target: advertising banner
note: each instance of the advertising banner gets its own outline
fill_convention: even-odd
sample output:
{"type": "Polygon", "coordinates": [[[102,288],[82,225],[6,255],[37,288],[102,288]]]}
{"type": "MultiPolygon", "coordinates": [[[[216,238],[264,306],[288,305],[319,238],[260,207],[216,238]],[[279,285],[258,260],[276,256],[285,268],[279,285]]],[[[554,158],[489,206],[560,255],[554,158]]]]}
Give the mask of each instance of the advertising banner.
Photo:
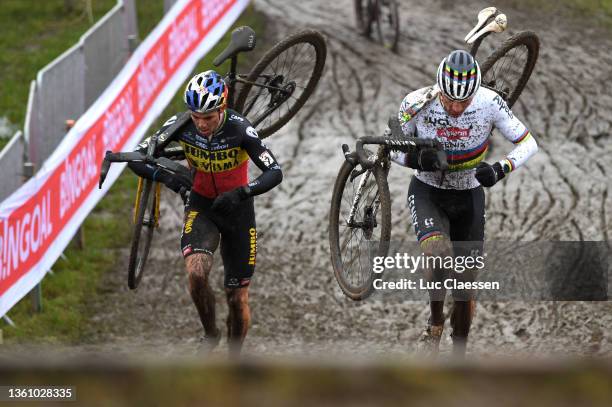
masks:
{"type": "Polygon", "coordinates": [[[58,147],[44,163],[36,175],[0,204],[0,317],[4,314],[39,282],[61,254],[81,224],[119,175],[124,166],[113,165],[102,190],[98,189],[100,166],[106,150],[121,151],[132,150],[142,138],[146,130],[161,112],[201,58],[214,46],[235,21],[248,4],[248,0],[182,0],[177,2],[169,12],[135,52],[115,79],[93,105],[76,123],[58,147]]]}

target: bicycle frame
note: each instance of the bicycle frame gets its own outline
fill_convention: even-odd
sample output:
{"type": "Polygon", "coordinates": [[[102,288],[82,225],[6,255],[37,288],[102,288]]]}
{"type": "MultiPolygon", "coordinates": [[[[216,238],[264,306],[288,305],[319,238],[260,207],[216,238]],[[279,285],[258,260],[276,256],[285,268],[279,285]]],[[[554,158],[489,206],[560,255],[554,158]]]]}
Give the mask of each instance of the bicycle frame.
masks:
{"type": "MultiPolygon", "coordinates": [[[[357,140],[357,147],[355,153],[349,152],[348,145],[344,144],[342,147],[345,155],[345,159],[354,164],[361,164],[362,170],[358,171],[351,175],[351,181],[358,176],[362,175],[351,208],[347,222],[348,226],[353,227],[359,227],[364,225],[358,225],[354,223],[357,208],[362,197],[364,188],[372,173],[372,168],[377,165],[387,166],[390,160],[388,151],[394,147],[402,147],[416,144],[414,140],[399,140],[381,137],[363,137],[357,140]],[[373,156],[367,156],[363,148],[363,144],[379,144],[377,151],[373,156]]],[[[424,140],[419,140],[418,144],[433,144],[433,142],[428,142],[424,140]]]]}
{"type": "MultiPolygon", "coordinates": [[[[261,89],[266,89],[271,92],[279,92],[281,98],[277,100],[272,100],[268,108],[261,116],[265,117],[291,96],[292,91],[277,86],[269,85],[273,78],[268,75],[263,75],[259,76],[266,78],[266,83],[251,82],[243,79],[246,75],[237,73],[237,66],[238,54],[230,58],[230,69],[225,78],[227,84],[228,82],[228,107],[234,109],[235,87],[236,83],[250,84],[261,89]]],[[[258,97],[254,99],[250,106],[246,106],[245,112],[240,113],[246,114],[260,95],[258,93],[258,97]]],[[[253,125],[257,126],[258,122],[254,122],[253,125]]]]}
{"type": "MultiPolygon", "coordinates": [[[[153,223],[154,228],[159,226],[160,208],[161,187],[161,183],[155,182],[155,209],[153,223]]],[[[135,202],[134,205],[133,224],[136,224],[137,220],[137,216],[138,204],[143,191],[143,188],[145,179],[141,177],[138,178],[138,183],[135,202]]],[[[149,225],[150,220],[146,223],[149,225]]]]}
{"type": "Polygon", "coordinates": [[[237,70],[237,55],[230,58],[230,70],[226,77],[228,85],[228,107],[233,109],[234,105],[234,100],[235,84],[237,80],[236,68],[237,70]]]}

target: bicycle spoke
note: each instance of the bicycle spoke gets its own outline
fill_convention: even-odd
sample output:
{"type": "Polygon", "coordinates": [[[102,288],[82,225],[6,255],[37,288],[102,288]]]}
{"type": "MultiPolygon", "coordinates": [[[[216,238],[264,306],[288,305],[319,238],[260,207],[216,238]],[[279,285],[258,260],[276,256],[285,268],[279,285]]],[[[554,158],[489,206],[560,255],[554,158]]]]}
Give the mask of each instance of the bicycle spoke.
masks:
{"type": "Polygon", "coordinates": [[[318,72],[321,68],[321,40],[310,35],[305,35],[304,40],[283,48],[269,60],[264,68],[258,71],[256,80],[249,79],[255,83],[245,88],[245,94],[239,96],[239,102],[245,115],[259,132],[267,136],[278,123],[285,123],[304,104],[306,99],[312,92],[312,85],[321,77],[318,72]],[[267,86],[264,90],[261,85],[267,86]]]}
{"type": "Polygon", "coordinates": [[[344,279],[352,286],[361,287],[368,282],[371,271],[371,256],[373,247],[378,248],[379,236],[378,226],[381,221],[377,218],[379,205],[377,183],[369,170],[352,181],[347,180],[341,199],[341,205],[339,219],[343,219],[344,223],[339,225],[339,239],[341,258],[344,279]],[[355,215],[353,222],[363,225],[359,227],[349,227],[347,218],[354,204],[355,206],[355,215]],[[358,202],[354,202],[355,196],[359,190],[361,185],[361,197],[358,202]],[[367,177],[364,185],[362,185],[363,177],[367,177]],[[369,226],[367,222],[376,222],[369,226]]]}
{"type": "Polygon", "coordinates": [[[484,82],[488,85],[493,87],[507,98],[514,92],[515,88],[527,65],[528,57],[528,49],[524,46],[518,46],[510,50],[492,66],[485,76],[484,82]]]}
{"type": "Polygon", "coordinates": [[[351,233],[351,236],[345,247],[349,245],[349,253],[348,260],[346,263],[343,259],[343,267],[348,270],[347,265],[352,265],[357,254],[358,257],[359,251],[354,249],[354,246],[349,244],[353,241],[353,239],[354,235],[357,230],[358,229],[353,229],[351,233]]]}

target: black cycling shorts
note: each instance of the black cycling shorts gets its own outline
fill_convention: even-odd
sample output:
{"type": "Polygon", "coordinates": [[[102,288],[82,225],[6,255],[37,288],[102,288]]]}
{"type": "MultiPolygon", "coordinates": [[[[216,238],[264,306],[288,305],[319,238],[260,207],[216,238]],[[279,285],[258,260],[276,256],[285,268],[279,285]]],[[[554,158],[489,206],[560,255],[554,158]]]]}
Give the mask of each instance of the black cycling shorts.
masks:
{"type": "Polygon", "coordinates": [[[413,177],[409,187],[408,196],[408,202],[416,235],[420,244],[423,248],[429,239],[446,238],[453,242],[454,256],[477,256],[482,254],[484,237],[485,213],[485,198],[482,185],[474,189],[464,190],[442,189],[431,186],[413,177]]]}
{"type": "Polygon", "coordinates": [[[220,215],[210,209],[214,199],[206,198],[192,191],[186,204],[183,228],[181,238],[181,245],[183,256],[186,257],[195,253],[206,253],[212,255],[221,243],[221,253],[225,273],[224,286],[231,288],[248,286],[255,269],[257,244],[257,236],[253,201],[252,197],[242,202],[234,212],[227,216],[220,215]]]}

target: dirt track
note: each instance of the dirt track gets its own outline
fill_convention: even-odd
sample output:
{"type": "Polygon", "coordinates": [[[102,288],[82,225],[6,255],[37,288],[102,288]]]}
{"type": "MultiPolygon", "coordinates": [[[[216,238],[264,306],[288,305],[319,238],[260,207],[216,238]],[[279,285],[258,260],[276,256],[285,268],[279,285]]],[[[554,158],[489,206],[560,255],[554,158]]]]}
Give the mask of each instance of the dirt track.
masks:
{"type": "MultiPolygon", "coordinates": [[[[274,30],[280,37],[302,26],[322,30],[328,41],[327,69],[316,93],[296,118],[267,142],[283,165],[285,179],[280,187],[256,200],[259,238],[258,268],[251,287],[252,323],[245,350],[251,354],[292,355],[313,352],[389,352],[409,355],[414,349],[414,341],[427,319],[427,306],[423,303],[385,305],[378,302],[354,303],[342,296],[332,276],[327,239],[327,217],[333,182],[342,159],[339,146],[360,136],[380,134],[387,119],[407,92],[432,83],[438,62],[450,49],[463,47],[460,41],[472,26],[477,11],[488,5],[474,0],[453,9],[446,1],[427,6],[410,1],[410,7],[400,11],[402,28],[399,55],[394,55],[355,33],[351,1],[300,0],[255,0],[256,6],[274,20],[274,30]]],[[[541,58],[526,90],[513,111],[529,125],[541,148],[529,164],[487,193],[487,238],[501,240],[609,240],[612,222],[609,170],[612,166],[612,113],[611,56],[602,50],[612,49],[612,40],[579,27],[566,27],[561,19],[543,30],[525,13],[502,7],[509,19],[510,34],[519,29],[534,29],[542,38],[541,58]]],[[[199,321],[189,297],[178,244],[182,216],[180,202],[166,193],[161,234],[156,235],[154,261],[160,268],[149,271],[136,293],[128,292],[123,282],[126,259],[119,267],[116,276],[109,276],[104,303],[97,305],[99,312],[91,337],[94,344],[119,350],[130,342],[154,349],[164,355],[191,351],[200,332],[199,321]]],[[[477,355],[555,352],[612,355],[612,303],[513,303],[479,305],[468,352],[477,355]]],[[[390,177],[393,205],[394,237],[413,239],[405,197],[410,172],[394,167],[390,177]]],[[[214,275],[218,296],[219,326],[223,328],[226,309],[221,299],[222,269],[217,256],[214,275]]],[[[512,147],[498,135],[493,143],[494,159],[512,147]]],[[[450,339],[446,336],[442,347],[449,349],[450,339]]],[[[487,46],[482,47],[480,56],[489,54],[487,46]]]]}

